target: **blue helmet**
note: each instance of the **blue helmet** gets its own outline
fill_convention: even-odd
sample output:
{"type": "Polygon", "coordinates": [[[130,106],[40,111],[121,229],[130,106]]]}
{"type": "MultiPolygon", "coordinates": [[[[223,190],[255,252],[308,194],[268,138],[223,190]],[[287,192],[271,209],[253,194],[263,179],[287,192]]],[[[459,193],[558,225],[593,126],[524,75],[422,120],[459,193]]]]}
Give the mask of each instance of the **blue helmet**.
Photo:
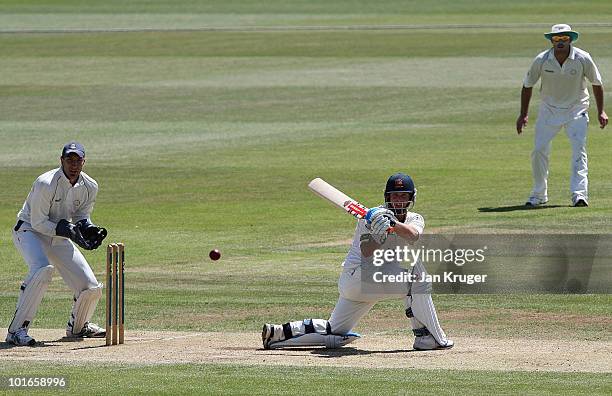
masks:
{"type": "Polygon", "coordinates": [[[394,211],[398,215],[405,214],[404,211],[410,209],[414,205],[416,198],[417,190],[411,177],[403,173],[396,173],[389,177],[387,181],[384,193],[385,203],[386,207],[394,211]],[[410,198],[405,208],[399,209],[394,208],[390,203],[390,194],[394,192],[410,193],[410,198]]]}

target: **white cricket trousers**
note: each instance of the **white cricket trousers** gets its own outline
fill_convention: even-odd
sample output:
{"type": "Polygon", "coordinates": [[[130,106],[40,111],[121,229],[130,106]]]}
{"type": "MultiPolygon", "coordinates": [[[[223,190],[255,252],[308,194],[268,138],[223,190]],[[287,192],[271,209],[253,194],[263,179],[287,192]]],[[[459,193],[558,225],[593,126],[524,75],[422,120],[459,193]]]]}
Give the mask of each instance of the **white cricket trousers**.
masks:
{"type": "Polygon", "coordinates": [[[573,199],[580,198],[588,199],[588,170],[586,146],[588,122],[588,108],[582,105],[568,110],[559,110],[542,103],[539,112],[535,128],[535,138],[534,149],[531,155],[534,187],[530,196],[546,201],[548,199],[547,192],[547,182],[549,171],[549,157],[552,145],[552,140],[563,127],[570,141],[572,149],[570,184],[570,191],[573,199]]]}
{"type": "Polygon", "coordinates": [[[59,272],[66,284],[73,292],[76,297],[84,290],[98,287],[98,282],[91,268],[83,255],[75,245],[69,240],[65,238],[47,236],[34,231],[28,223],[23,223],[18,231],[13,231],[13,243],[21,254],[29,268],[29,272],[24,281],[26,285],[35,273],[40,269],[49,265],[53,265],[59,272]]]}
{"type": "MultiPolygon", "coordinates": [[[[403,292],[394,287],[394,292],[390,292],[386,290],[382,290],[385,285],[381,286],[381,290],[368,293],[363,292],[361,278],[361,267],[357,267],[352,269],[344,269],[338,281],[339,296],[338,300],[329,320],[330,328],[334,334],[345,334],[349,332],[356,326],[359,321],[377,302],[387,299],[406,298],[409,291],[407,286],[403,292]]],[[[398,274],[403,270],[397,267],[385,270],[385,274],[398,274]]]]}

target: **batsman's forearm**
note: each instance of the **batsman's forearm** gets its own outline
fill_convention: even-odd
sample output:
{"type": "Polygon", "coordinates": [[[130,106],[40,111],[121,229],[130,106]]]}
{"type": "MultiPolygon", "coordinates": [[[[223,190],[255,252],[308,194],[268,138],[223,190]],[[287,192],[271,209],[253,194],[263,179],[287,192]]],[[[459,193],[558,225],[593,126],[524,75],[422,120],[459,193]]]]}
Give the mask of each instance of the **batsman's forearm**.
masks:
{"type": "Polygon", "coordinates": [[[521,103],[520,114],[525,117],[528,113],[530,101],[532,94],[532,88],[529,88],[523,87],[521,91],[521,103]]]}
{"type": "Polygon", "coordinates": [[[593,85],[592,87],[593,91],[593,95],[594,95],[597,108],[598,114],[602,113],[604,110],[604,95],[603,86],[593,85]]]}

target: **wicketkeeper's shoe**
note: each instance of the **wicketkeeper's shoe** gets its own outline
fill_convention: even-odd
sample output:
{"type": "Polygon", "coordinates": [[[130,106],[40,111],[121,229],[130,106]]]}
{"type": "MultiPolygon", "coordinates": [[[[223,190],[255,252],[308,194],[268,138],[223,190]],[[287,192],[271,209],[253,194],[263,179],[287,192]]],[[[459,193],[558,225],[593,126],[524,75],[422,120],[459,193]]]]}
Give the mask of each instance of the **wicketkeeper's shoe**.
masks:
{"type": "Polygon", "coordinates": [[[6,342],[18,346],[34,346],[36,343],[35,339],[34,339],[27,334],[27,329],[23,327],[16,330],[14,334],[8,333],[6,338],[6,342]]]}
{"type": "Polygon", "coordinates": [[[584,198],[578,198],[574,200],[573,205],[575,207],[588,207],[588,201],[584,198]]]}
{"type": "Polygon", "coordinates": [[[106,337],[106,331],[102,328],[96,324],[88,322],[87,321],[81,331],[77,333],[73,333],[71,327],[67,327],[66,332],[66,336],[70,338],[102,338],[106,337]]]}
{"type": "Polygon", "coordinates": [[[525,206],[530,207],[535,207],[543,205],[547,203],[548,201],[548,199],[544,199],[532,196],[531,195],[525,204],[525,206]]]}
{"type": "Polygon", "coordinates": [[[416,337],[413,345],[413,349],[421,351],[426,350],[449,349],[453,347],[455,343],[448,338],[445,345],[442,345],[437,342],[434,337],[430,333],[430,335],[416,337]]]}

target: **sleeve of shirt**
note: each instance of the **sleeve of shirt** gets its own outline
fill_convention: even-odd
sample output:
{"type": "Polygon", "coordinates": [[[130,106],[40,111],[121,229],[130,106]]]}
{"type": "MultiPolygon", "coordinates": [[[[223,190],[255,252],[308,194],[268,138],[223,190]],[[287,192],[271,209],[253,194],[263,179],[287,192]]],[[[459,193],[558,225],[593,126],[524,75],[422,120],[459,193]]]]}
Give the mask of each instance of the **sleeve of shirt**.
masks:
{"type": "Polygon", "coordinates": [[[88,186],[87,190],[88,192],[86,200],[83,205],[82,204],[72,217],[73,222],[77,222],[81,220],[86,219],[91,220],[91,214],[93,211],[98,190],[98,186],[95,183],[90,186],[88,186]]]}
{"type": "Polygon", "coordinates": [[[55,236],[56,234],[55,229],[57,224],[49,220],[50,205],[53,198],[52,193],[48,185],[37,180],[33,186],[30,199],[30,209],[31,225],[33,229],[42,234],[50,236],[55,236]]]}
{"type": "Polygon", "coordinates": [[[541,75],[542,61],[540,57],[536,57],[532,63],[531,66],[526,75],[523,82],[523,86],[526,88],[530,88],[534,86],[540,78],[541,75]]]}
{"type": "Polygon", "coordinates": [[[592,85],[602,86],[603,82],[600,74],[598,69],[593,60],[588,53],[585,57],[585,62],[583,62],[584,70],[584,74],[587,79],[592,83],[592,85]]]}
{"type": "Polygon", "coordinates": [[[418,233],[420,235],[422,235],[425,226],[424,219],[420,214],[414,213],[410,218],[409,217],[405,223],[405,224],[409,225],[415,229],[418,233]]]}
{"type": "Polygon", "coordinates": [[[370,232],[366,227],[366,222],[364,219],[360,219],[357,223],[355,233],[355,239],[359,238],[358,239],[359,241],[359,246],[363,243],[368,241],[371,240],[371,236],[370,232]]]}

